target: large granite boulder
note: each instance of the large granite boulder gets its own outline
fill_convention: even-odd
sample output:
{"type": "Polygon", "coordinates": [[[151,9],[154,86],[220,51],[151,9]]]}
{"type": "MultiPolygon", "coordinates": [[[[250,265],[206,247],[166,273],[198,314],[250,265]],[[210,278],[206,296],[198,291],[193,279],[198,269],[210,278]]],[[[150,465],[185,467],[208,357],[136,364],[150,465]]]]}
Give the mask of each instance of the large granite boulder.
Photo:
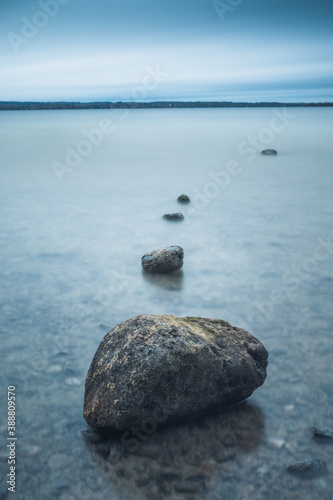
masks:
{"type": "Polygon", "coordinates": [[[163,248],[147,253],[143,256],[141,260],[143,269],[146,271],[156,273],[164,273],[173,271],[181,269],[183,265],[184,251],[182,247],[176,246],[172,246],[163,248]]]}
{"type": "Polygon", "coordinates": [[[155,428],[164,424],[188,420],[210,412],[215,412],[248,398],[265,380],[268,354],[265,348],[256,338],[246,331],[232,326],[226,321],[193,317],[182,318],[171,316],[142,315],[128,320],[117,326],[106,335],[100,344],[90,366],[85,383],[84,417],[90,426],[106,431],[117,430],[121,431],[136,426],[155,428]]]}

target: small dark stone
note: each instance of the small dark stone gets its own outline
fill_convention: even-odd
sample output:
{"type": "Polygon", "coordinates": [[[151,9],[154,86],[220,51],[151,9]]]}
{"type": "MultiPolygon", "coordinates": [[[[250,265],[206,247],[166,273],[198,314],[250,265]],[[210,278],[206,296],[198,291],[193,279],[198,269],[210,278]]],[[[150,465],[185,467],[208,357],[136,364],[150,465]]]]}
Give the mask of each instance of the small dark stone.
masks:
{"type": "Polygon", "coordinates": [[[171,214],[167,214],[163,215],[163,218],[167,220],[176,221],[185,219],[182,213],[173,213],[171,214]]]}
{"type": "Polygon", "coordinates": [[[181,269],[183,265],[184,251],[181,247],[177,246],[172,246],[153,251],[145,254],[142,258],[142,266],[145,271],[158,273],[162,273],[169,272],[181,269]]]}
{"type": "Polygon", "coordinates": [[[277,151],[273,149],[265,149],[267,150],[263,150],[261,153],[261,154],[266,155],[277,155],[277,151]]]}
{"type": "Polygon", "coordinates": [[[326,427],[315,427],[311,429],[314,437],[330,439],[333,439],[333,429],[326,427]]]}
{"type": "Polygon", "coordinates": [[[189,203],[190,201],[190,199],[187,195],[183,194],[178,197],[177,201],[181,203],[189,203]]]}
{"type": "Polygon", "coordinates": [[[320,459],[312,458],[314,459],[308,459],[301,461],[295,463],[287,467],[287,471],[291,473],[296,474],[307,476],[311,476],[318,475],[326,471],[326,462],[320,459]]]}

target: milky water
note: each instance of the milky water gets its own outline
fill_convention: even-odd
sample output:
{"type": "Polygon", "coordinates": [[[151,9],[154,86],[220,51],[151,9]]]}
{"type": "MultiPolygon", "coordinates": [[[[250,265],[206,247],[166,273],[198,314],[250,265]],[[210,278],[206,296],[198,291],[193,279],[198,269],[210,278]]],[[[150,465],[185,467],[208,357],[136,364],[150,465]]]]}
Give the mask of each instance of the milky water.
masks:
{"type": "MultiPolygon", "coordinates": [[[[332,320],[333,247],[332,242],[332,109],[209,109],[121,110],[1,112],[1,228],[0,285],[1,303],[1,436],[8,438],[6,418],[7,386],[15,385],[17,397],[17,499],[108,499],[161,498],[184,499],[299,499],[330,499],[333,491],[333,443],[314,440],[310,428],[322,425],[333,427],[332,320]],[[135,453],[123,448],[118,437],[98,443],[87,440],[82,412],[85,374],[103,334],[118,323],[142,313],[203,316],[223,319],[250,331],[263,342],[269,352],[268,378],[245,404],[218,415],[158,431],[143,442],[135,453]],[[142,273],[141,257],[145,252],[173,244],[185,248],[184,270],[172,275],[159,276],[142,273]],[[287,465],[306,458],[317,458],[327,461],[327,472],[310,478],[295,477],[284,471],[287,465]],[[174,223],[162,219],[163,214],[182,211],[186,220],[174,223]],[[191,196],[191,205],[178,205],[177,198],[182,192],[191,196]],[[262,156],[261,149],[276,148],[278,156],[262,156]]],[[[6,492],[7,457],[5,438],[0,451],[2,492],[6,492]]]]}

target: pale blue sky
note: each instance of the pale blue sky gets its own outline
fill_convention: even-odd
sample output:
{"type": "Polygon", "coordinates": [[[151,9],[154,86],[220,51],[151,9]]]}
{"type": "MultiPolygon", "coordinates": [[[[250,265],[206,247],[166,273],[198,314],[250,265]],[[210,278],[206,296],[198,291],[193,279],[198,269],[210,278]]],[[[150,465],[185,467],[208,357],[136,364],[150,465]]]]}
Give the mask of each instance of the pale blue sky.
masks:
{"type": "Polygon", "coordinates": [[[1,34],[0,45],[1,53],[0,100],[109,100],[169,100],[298,101],[333,101],[333,61],[332,57],[333,37],[333,3],[326,0],[216,0],[167,1],[151,0],[13,0],[1,6],[1,34]]]}

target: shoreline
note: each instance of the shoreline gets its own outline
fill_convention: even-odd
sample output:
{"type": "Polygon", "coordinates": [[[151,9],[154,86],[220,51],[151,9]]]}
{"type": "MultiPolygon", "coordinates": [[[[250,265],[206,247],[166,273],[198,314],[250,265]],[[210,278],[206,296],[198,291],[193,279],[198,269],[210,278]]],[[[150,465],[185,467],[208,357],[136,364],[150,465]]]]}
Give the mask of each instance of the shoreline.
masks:
{"type": "Polygon", "coordinates": [[[254,103],[243,102],[235,103],[237,102],[203,101],[165,101],[143,102],[91,102],[87,103],[75,102],[40,102],[26,101],[22,102],[16,101],[0,101],[0,111],[35,110],[60,110],[115,109],[163,109],[196,108],[257,108],[288,107],[333,107],[333,102],[307,103],[260,102],[254,103]]]}

